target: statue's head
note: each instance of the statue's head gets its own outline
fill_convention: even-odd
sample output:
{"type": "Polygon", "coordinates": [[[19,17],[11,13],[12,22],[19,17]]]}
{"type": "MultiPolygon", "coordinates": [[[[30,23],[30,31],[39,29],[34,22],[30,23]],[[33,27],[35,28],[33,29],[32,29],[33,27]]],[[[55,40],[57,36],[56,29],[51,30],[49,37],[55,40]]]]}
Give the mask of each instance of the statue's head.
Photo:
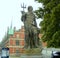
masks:
{"type": "Polygon", "coordinates": [[[32,6],[28,6],[28,11],[33,11],[33,7],[32,6]]]}

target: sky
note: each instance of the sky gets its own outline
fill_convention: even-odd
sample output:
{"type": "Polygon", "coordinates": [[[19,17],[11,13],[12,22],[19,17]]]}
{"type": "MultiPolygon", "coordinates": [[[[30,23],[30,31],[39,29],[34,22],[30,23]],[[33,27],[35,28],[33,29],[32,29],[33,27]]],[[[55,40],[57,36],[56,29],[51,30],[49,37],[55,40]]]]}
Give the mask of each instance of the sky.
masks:
{"type": "MultiPolygon", "coordinates": [[[[4,36],[7,31],[7,28],[11,26],[11,20],[12,22],[12,27],[16,27],[17,30],[21,28],[21,26],[23,26],[24,25],[22,21],[21,20],[21,12],[23,9],[22,10],[21,6],[23,3],[27,6],[26,7],[25,11],[27,12],[27,8],[28,6],[32,6],[34,11],[35,9],[36,11],[39,7],[43,7],[42,6],[41,4],[36,2],[33,0],[0,0],[0,42],[1,42],[4,36]]],[[[37,20],[37,25],[39,28],[39,24],[41,20],[42,19],[37,19],[36,22],[37,20]]]]}

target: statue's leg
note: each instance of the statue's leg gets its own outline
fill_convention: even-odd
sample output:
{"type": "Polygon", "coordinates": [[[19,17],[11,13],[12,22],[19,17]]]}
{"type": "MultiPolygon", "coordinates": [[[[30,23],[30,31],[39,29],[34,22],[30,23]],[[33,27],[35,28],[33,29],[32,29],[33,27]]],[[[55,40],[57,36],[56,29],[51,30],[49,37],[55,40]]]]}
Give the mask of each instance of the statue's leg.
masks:
{"type": "Polygon", "coordinates": [[[35,28],[33,32],[34,36],[34,39],[35,47],[39,47],[39,40],[38,36],[37,31],[35,28]]]}
{"type": "Polygon", "coordinates": [[[32,47],[32,36],[31,27],[29,30],[29,45],[31,49],[32,47]]]}
{"type": "Polygon", "coordinates": [[[32,35],[30,38],[30,48],[34,48],[34,43],[32,35]]]}
{"type": "Polygon", "coordinates": [[[28,46],[28,36],[26,32],[25,35],[25,46],[28,46]]]}
{"type": "Polygon", "coordinates": [[[29,44],[29,33],[27,28],[25,26],[25,43],[24,47],[27,48],[28,48],[29,44]]]}

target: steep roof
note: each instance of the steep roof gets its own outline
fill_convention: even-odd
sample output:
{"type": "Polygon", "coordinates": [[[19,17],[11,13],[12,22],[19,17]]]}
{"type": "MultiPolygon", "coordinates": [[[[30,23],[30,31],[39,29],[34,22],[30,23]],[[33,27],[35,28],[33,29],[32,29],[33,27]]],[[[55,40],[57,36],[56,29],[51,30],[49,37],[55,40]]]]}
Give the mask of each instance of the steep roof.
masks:
{"type": "Polygon", "coordinates": [[[14,29],[10,28],[8,31],[8,35],[13,35],[14,33],[14,29]]]}

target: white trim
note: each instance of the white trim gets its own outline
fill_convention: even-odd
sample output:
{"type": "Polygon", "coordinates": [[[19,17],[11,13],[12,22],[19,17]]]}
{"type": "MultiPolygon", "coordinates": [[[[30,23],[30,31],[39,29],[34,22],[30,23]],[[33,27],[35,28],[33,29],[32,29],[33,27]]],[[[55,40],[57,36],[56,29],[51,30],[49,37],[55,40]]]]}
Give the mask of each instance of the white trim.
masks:
{"type": "Polygon", "coordinates": [[[23,48],[25,46],[6,46],[10,48],[10,47],[17,48],[23,48]]]}
{"type": "Polygon", "coordinates": [[[23,40],[25,39],[17,38],[10,38],[13,40],[23,40]]]}

